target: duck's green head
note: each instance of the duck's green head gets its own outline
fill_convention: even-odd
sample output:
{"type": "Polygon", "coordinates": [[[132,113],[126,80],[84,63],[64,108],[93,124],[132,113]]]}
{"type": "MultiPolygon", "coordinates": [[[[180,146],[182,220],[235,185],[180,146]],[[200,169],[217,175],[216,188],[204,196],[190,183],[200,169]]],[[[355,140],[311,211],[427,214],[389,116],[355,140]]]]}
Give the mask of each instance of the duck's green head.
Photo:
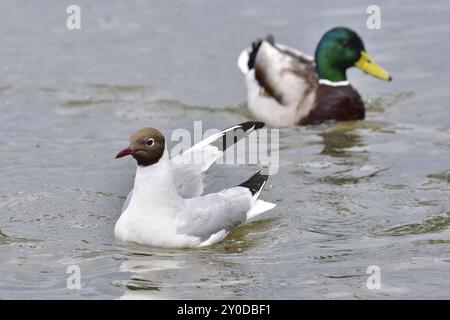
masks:
{"type": "Polygon", "coordinates": [[[360,37],[353,31],[347,28],[342,27],[338,27],[330,30],[324,34],[316,49],[315,56],[317,71],[320,79],[325,79],[334,82],[347,80],[346,74],[346,70],[351,67],[355,66],[367,73],[379,79],[390,81],[392,79],[387,71],[378,66],[369,54],[365,50],[364,45],[360,37]]]}

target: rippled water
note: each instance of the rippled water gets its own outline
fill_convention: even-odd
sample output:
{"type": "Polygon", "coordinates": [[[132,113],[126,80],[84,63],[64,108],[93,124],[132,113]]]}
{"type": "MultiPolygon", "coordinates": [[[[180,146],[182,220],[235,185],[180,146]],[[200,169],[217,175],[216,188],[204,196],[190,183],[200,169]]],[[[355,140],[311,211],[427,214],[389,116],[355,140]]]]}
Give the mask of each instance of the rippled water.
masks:
{"type": "MultiPolygon", "coordinates": [[[[38,7],[30,1],[1,1],[0,61],[0,298],[95,298],[309,298],[450,298],[450,113],[448,84],[450,68],[447,62],[450,4],[442,0],[427,4],[420,1],[397,3],[378,1],[382,11],[382,30],[368,31],[365,26],[367,2],[336,1],[223,1],[219,2],[111,1],[106,4],[77,1],[82,8],[82,31],[65,30],[67,1],[42,1],[38,7]],[[360,32],[374,58],[394,75],[393,83],[380,82],[353,69],[348,75],[365,99],[369,108],[367,121],[280,130],[280,172],[272,178],[263,198],[278,204],[277,208],[233,232],[226,240],[210,248],[182,250],[119,246],[113,238],[113,228],[125,196],[132,184],[134,169],[132,160],[113,160],[115,153],[126,144],[130,133],[143,126],[158,126],[168,136],[173,128],[193,128],[192,120],[203,120],[204,128],[221,128],[247,120],[244,82],[234,62],[240,50],[256,37],[272,32],[280,41],[311,53],[322,33],[334,25],[347,25],[360,32]],[[66,289],[67,266],[79,265],[82,276],[82,290],[66,289]],[[381,268],[381,290],[370,290],[366,287],[367,267],[374,264],[381,268]]],[[[234,185],[256,170],[252,166],[213,166],[209,177],[210,189],[234,185]]]]}

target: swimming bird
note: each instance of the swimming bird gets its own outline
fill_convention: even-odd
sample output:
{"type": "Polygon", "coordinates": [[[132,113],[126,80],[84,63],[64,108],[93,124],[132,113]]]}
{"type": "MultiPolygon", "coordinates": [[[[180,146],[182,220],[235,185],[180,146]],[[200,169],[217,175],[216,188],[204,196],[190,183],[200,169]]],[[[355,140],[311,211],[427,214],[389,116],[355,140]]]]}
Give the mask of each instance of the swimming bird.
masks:
{"type": "Polygon", "coordinates": [[[122,242],[129,242],[152,246],[178,248],[185,247],[201,247],[210,245],[222,240],[233,228],[276,206],[258,198],[267,181],[268,176],[258,172],[240,185],[217,192],[203,195],[202,174],[222,155],[224,150],[247,134],[265,125],[260,122],[246,122],[224,130],[205,139],[180,155],[171,159],[169,157],[164,136],[156,128],[146,128],[138,130],[130,137],[130,146],[117,154],[116,159],[130,155],[136,160],[137,166],[133,189],[125,202],[122,213],[115,226],[114,232],[116,239],[122,242]],[[238,131],[244,134],[228,140],[228,134],[233,134],[238,131]],[[191,163],[185,159],[198,159],[191,163]]]}
{"type": "Polygon", "coordinates": [[[361,97],[348,80],[346,74],[346,70],[354,66],[378,79],[392,81],[390,74],[376,64],[374,60],[365,49],[363,42],[356,32],[344,27],[336,27],[326,32],[317,45],[314,58],[290,47],[275,42],[273,36],[268,35],[266,39],[254,42],[251,48],[244,50],[238,58],[238,66],[245,75],[247,88],[247,106],[254,117],[274,127],[288,127],[300,125],[318,124],[328,120],[335,120],[340,121],[364,119],[365,115],[364,104],[361,97]]]}

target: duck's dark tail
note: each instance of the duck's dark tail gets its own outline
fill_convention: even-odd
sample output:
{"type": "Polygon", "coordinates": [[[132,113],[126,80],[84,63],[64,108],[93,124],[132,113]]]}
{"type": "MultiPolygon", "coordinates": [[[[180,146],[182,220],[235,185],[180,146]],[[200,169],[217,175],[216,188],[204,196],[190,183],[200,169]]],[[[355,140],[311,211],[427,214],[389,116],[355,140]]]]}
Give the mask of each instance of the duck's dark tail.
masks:
{"type": "Polygon", "coordinates": [[[263,41],[266,41],[273,45],[274,43],[274,38],[271,34],[267,35],[265,39],[258,39],[251,44],[251,51],[249,54],[248,65],[248,69],[250,70],[254,68],[255,61],[257,53],[263,41]]]}

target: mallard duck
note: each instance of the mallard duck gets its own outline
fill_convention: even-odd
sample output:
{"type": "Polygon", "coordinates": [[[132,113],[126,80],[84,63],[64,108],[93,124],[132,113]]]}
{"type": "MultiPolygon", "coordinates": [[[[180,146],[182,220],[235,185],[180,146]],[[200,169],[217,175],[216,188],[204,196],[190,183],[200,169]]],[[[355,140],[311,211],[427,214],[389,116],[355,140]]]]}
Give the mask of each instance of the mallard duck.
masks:
{"type": "Polygon", "coordinates": [[[250,111],[257,120],[261,120],[274,127],[288,127],[298,125],[318,124],[328,120],[335,120],[340,121],[364,119],[365,113],[364,104],[360,96],[347,79],[346,70],[354,66],[378,79],[391,81],[392,79],[388,72],[381,68],[366,51],[362,40],[354,31],[343,27],[336,27],[325,33],[321,39],[316,49],[314,58],[292,48],[275,42],[273,37],[269,35],[266,39],[254,42],[250,48],[243,51],[240,55],[238,61],[238,66],[245,75],[248,93],[247,104],[250,111]]]}

